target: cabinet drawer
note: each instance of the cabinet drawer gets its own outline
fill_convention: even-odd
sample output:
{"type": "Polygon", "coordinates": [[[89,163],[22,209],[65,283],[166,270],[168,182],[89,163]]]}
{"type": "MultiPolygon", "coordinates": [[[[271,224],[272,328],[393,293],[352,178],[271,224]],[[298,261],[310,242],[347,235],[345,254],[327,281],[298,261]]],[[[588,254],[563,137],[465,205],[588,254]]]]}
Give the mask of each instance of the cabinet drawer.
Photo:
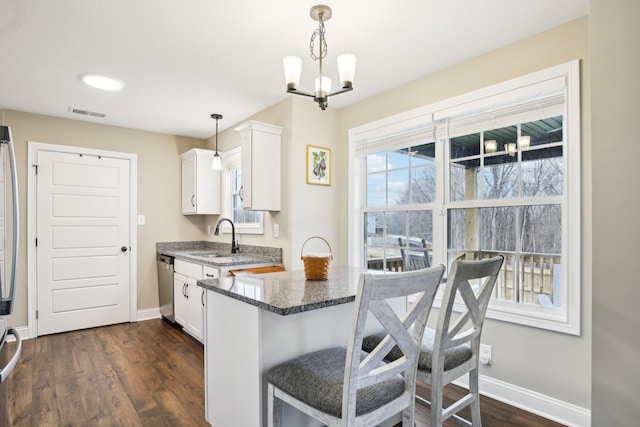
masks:
{"type": "Polygon", "coordinates": [[[218,268],[206,266],[203,266],[203,279],[207,279],[218,278],[220,277],[220,271],[218,268]]]}
{"type": "Polygon", "coordinates": [[[175,260],[174,267],[174,271],[185,276],[193,278],[199,280],[203,278],[203,266],[199,264],[192,263],[179,260],[175,260]]]}

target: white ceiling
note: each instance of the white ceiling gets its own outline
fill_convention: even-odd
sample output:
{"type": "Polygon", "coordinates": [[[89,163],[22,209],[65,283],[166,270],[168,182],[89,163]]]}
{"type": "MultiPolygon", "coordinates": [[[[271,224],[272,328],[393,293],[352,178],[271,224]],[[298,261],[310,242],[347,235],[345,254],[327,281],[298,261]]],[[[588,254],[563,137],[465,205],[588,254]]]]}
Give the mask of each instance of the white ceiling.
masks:
{"type": "MultiPolygon", "coordinates": [[[[293,54],[303,58],[301,89],[310,91],[318,68],[308,55],[309,38],[318,25],[309,17],[309,9],[318,2],[309,0],[188,0],[0,0],[0,108],[17,110],[170,134],[207,138],[215,132],[215,123],[210,117],[211,113],[224,114],[219,126],[222,130],[287,97],[282,68],[282,57],[293,54]],[[79,76],[89,72],[105,74],[123,81],[125,88],[118,92],[103,92],[84,85],[79,76]],[[105,118],[93,118],[70,113],[69,107],[107,114],[105,118]]],[[[340,108],[465,60],[589,14],[587,0],[340,0],[326,3],[333,9],[333,17],[325,23],[329,54],[325,63],[325,72],[337,82],[336,55],[347,52],[355,54],[358,59],[353,91],[330,99],[330,107],[340,108]]]]}

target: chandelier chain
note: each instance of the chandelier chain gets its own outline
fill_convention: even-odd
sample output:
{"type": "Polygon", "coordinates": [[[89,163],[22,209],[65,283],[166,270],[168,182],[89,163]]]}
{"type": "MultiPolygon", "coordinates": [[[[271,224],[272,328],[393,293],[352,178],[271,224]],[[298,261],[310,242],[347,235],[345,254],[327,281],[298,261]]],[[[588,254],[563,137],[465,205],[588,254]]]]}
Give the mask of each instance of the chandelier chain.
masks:
{"type": "Polygon", "coordinates": [[[314,31],[311,38],[309,48],[311,57],[315,62],[320,58],[324,59],[327,55],[327,45],[325,35],[325,29],[324,22],[321,14],[318,20],[319,24],[319,28],[314,31]],[[321,44],[318,57],[315,53],[315,40],[317,36],[320,36],[321,44]]]}

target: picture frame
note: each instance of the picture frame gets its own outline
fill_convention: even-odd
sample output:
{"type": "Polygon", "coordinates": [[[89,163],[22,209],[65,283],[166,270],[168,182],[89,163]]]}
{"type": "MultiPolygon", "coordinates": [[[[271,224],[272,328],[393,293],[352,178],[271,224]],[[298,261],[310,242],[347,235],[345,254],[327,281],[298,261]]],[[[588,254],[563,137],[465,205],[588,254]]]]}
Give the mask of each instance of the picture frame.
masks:
{"type": "Polygon", "coordinates": [[[306,166],[307,184],[331,186],[331,149],[329,148],[310,145],[307,145],[307,159],[306,166]]]}

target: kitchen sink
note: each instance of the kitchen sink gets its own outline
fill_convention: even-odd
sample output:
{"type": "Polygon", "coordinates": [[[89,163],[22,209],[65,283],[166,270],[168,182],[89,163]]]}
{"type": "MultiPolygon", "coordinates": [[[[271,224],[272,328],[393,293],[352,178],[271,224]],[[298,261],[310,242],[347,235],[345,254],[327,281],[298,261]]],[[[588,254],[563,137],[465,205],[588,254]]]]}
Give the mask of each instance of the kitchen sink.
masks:
{"type": "Polygon", "coordinates": [[[227,257],[230,255],[227,253],[213,252],[209,251],[205,251],[203,252],[193,252],[189,253],[189,255],[202,258],[212,258],[227,257]]]}

